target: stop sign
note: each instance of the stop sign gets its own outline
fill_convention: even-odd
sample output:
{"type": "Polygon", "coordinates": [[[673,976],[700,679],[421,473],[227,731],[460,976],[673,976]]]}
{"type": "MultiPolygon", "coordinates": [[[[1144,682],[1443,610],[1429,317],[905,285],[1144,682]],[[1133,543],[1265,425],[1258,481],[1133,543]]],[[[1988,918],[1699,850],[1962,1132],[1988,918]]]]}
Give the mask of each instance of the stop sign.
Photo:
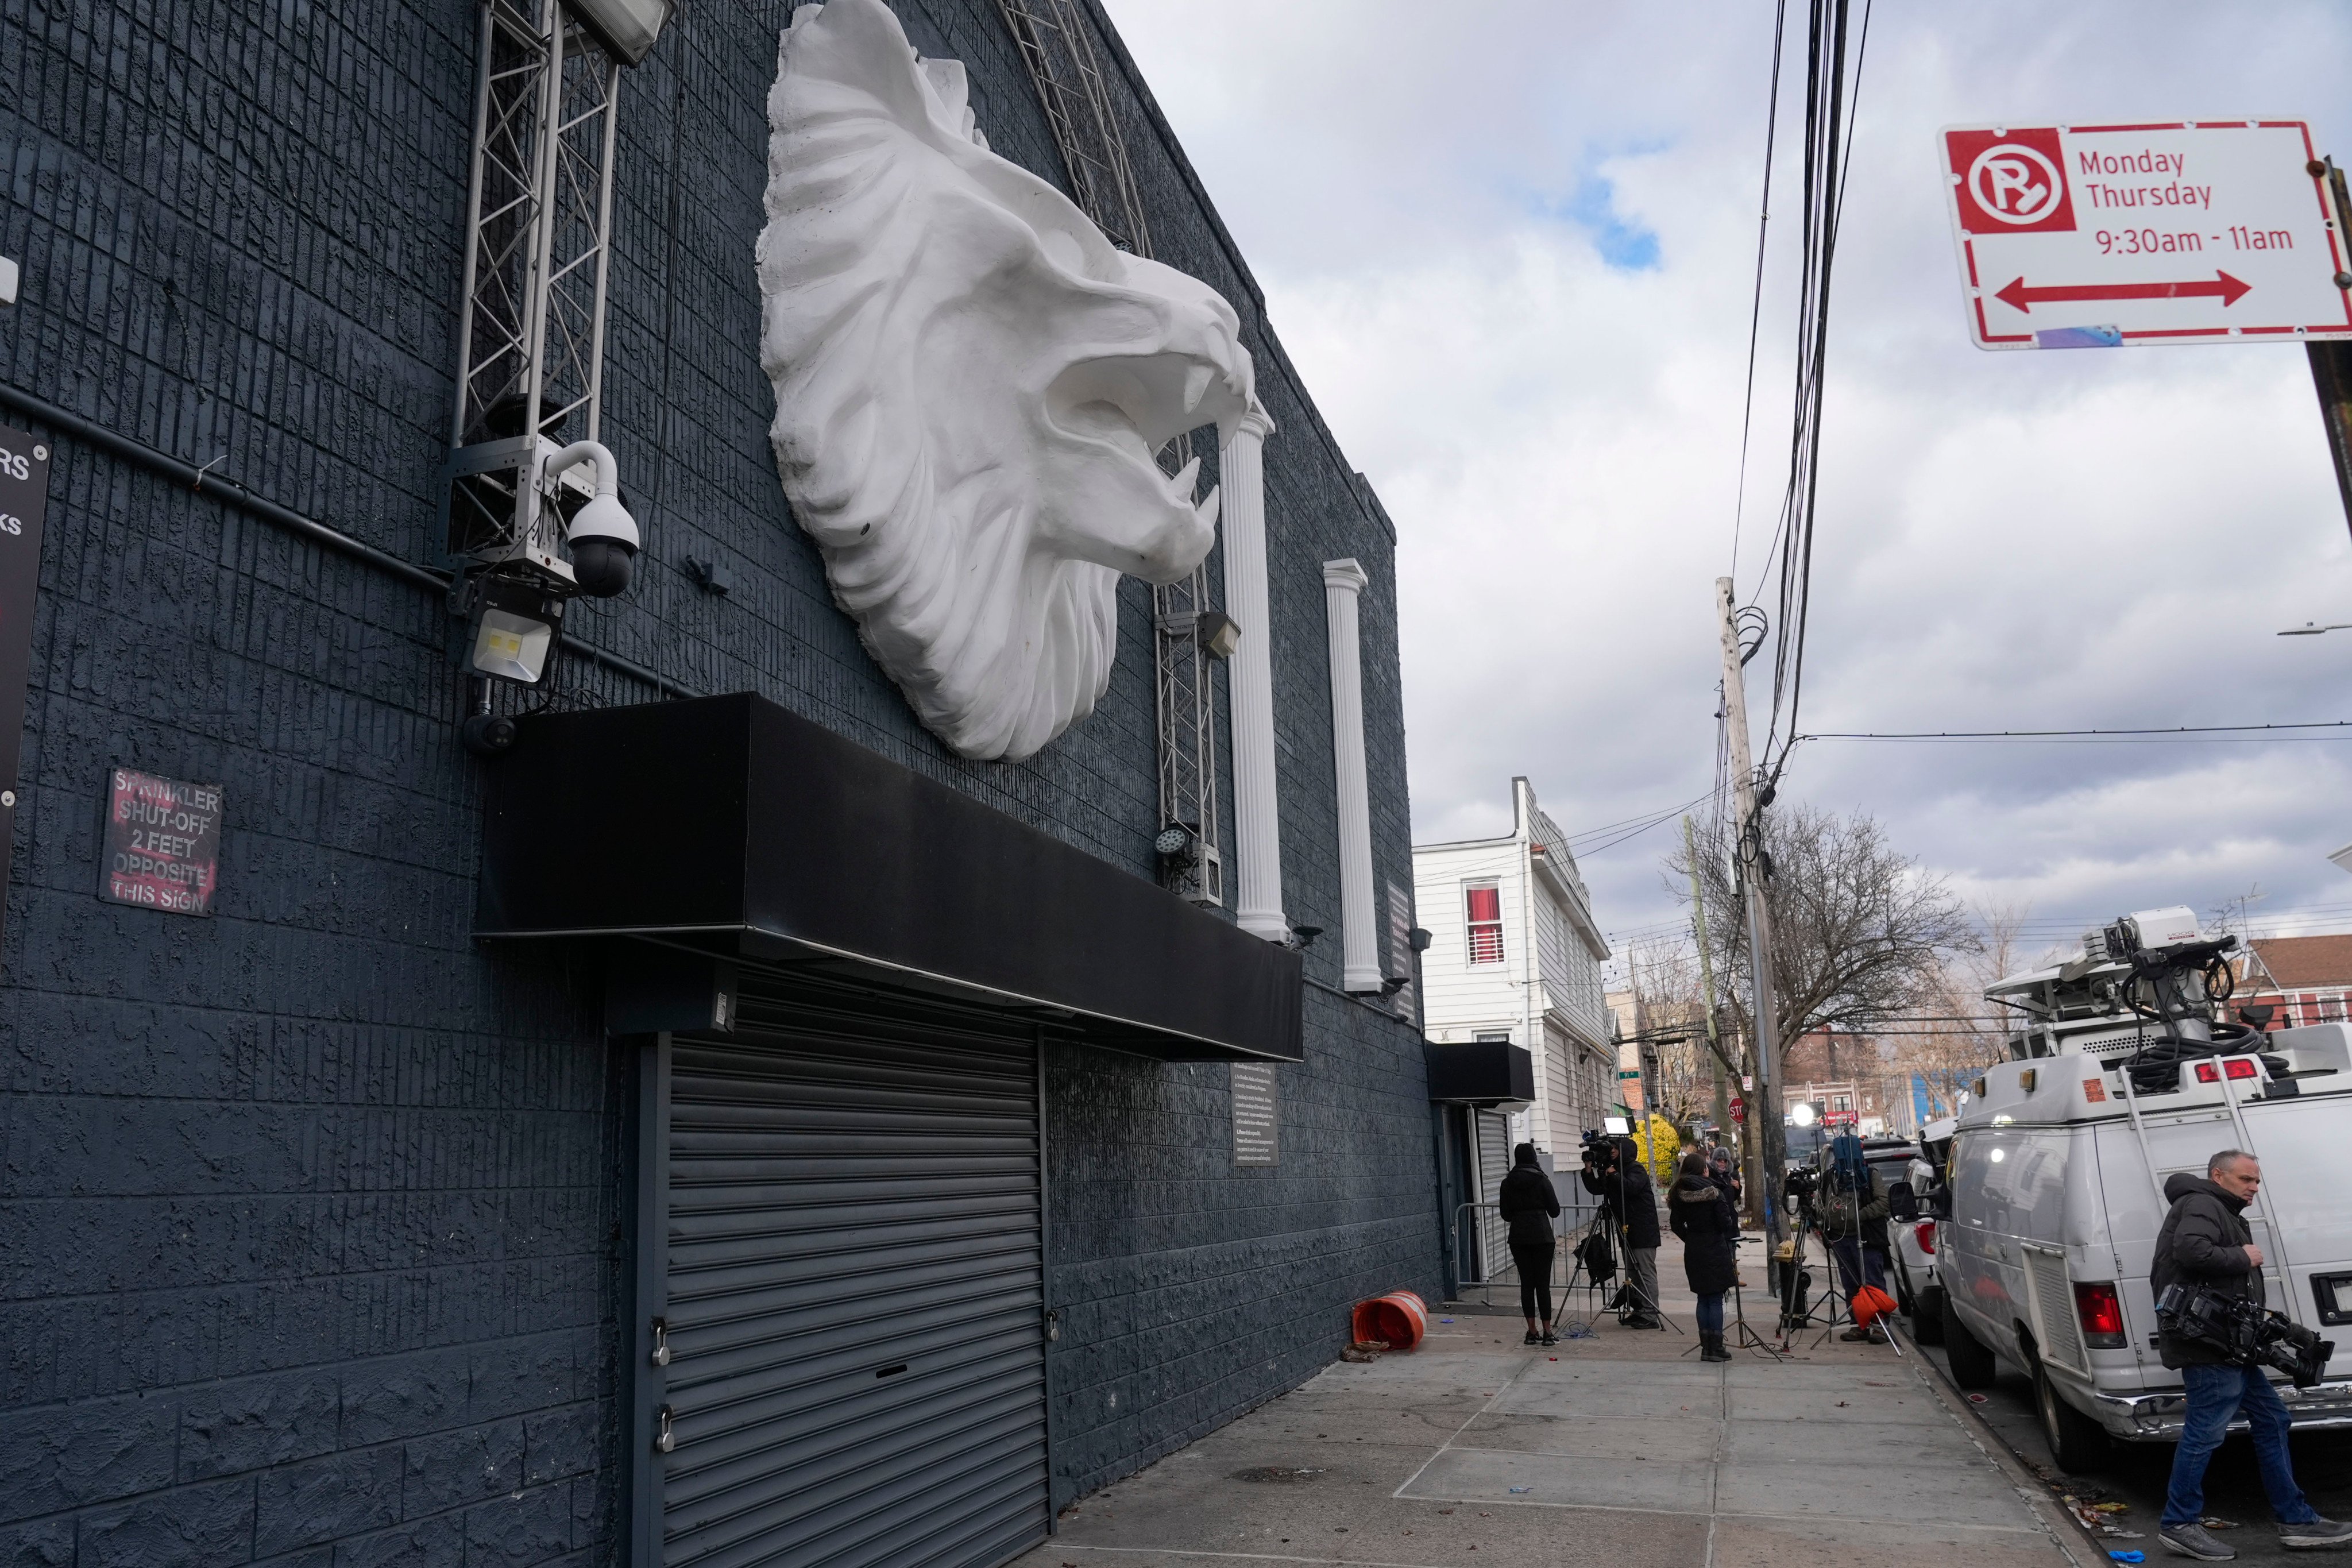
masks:
{"type": "Polygon", "coordinates": [[[1728,1114],[1735,1124],[1744,1124],[1745,1113],[1745,1105],[1743,1098],[1734,1097],[1728,1102],[1728,1114]]]}

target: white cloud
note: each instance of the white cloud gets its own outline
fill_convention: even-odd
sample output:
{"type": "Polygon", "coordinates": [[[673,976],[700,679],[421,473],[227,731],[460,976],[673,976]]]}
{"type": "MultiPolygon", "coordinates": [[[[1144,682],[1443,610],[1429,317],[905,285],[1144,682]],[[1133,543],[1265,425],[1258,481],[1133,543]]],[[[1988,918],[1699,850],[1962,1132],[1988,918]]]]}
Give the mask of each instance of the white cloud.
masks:
{"type": "MultiPolygon", "coordinates": [[[[1430,9],[1385,0],[1109,0],[1112,13],[1265,289],[1274,322],[1351,458],[1373,479],[1398,526],[1415,830],[1433,839],[1499,827],[1512,773],[1526,773],[1570,832],[1703,794],[1715,754],[1712,580],[1728,566],[1769,38],[1769,13],[1497,3],[1430,9]]],[[[1835,287],[1804,724],[1808,731],[2138,726],[2344,718],[2352,637],[2278,639],[2277,627],[2352,616],[2352,552],[2301,353],[2285,346],[1986,355],[1968,346],[1933,145],[1938,124],[2011,118],[2308,114],[2328,142],[2352,14],[2320,3],[2229,8],[2116,3],[1882,9],[1874,16],[1835,287]]],[[[1880,814],[1898,842],[1974,898],[2026,904],[2052,922],[2185,900],[2202,910],[2260,881],[2273,908],[2352,900],[2324,854],[2352,836],[2352,741],[2269,745],[1808,745],[1791,761],[1784,794],[1880,814]]],[[[1754,587],[1785,464],[1797,172],[1780,168],[1739,584],[1754,587]]],[[[1605,925],[1622,930],[1674,917],[1656,864],[1672,826],[1586,860],[1605,925]]],[[[1784,81],[1783,153],[1802,100],[1801,37],[1784,81]]]]}

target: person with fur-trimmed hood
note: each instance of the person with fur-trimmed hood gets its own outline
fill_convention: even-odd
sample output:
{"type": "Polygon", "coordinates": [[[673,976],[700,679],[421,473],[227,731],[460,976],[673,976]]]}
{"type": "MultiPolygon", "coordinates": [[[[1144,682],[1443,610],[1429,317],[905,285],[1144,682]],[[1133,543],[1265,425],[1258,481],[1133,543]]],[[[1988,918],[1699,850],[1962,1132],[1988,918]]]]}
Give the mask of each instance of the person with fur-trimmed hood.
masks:
{"type": "Polygon", "coordinates": [[[1713,1183],[1706,1154],[1695,1151],[1685,1155],[1667,1194],[1669,1226],[1684,1245],[1684,1266],[1688,1285],[1697,1298],[1696,1316],[1704,1362],[1727,1362],[1733,1359],[1725,1343],[1724,1295],[1737,1283],[1737,1246],[1740,1227],[1729,1194],[1713,1183]]]}

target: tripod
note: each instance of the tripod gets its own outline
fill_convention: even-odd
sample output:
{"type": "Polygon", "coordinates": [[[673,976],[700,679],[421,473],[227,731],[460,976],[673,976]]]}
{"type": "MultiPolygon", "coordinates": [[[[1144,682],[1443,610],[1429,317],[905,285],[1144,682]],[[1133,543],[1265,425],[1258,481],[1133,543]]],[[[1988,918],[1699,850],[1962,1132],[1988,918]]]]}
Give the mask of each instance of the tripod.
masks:
{"type": "Polygon", "coordinates": [[[1863,1242],[1860,1215],[1863,1195],[1858,1188],[1831,1189],[1830,1203],[1844,1202],[1846,1228],[1854,1244],[1855,1270],[1851,1291],[1839,1268],[1836,1249],[1811,1192],[1797,1193],[1798,1215],[1792,1231],[1790,1258],[1783,1264],[1780,1350],[1787,1351],[1793,1337],[1802,1328],[1818,1325],[1822,1329],[1811,1344],[1816,1349],[1843,1322],[1860,1328],[1849,1298],[1867,1281],[1867,1253],[1863,1242]],[[1799,1304],[1808,1276],[1804,1271],[1806,1237],[1821,1241],[1825,1276],[1838,1286],[1826,1291],[1827,1304],[1815,1300],[1799,1304]]]}
{"type": "MultiPolygon", "coordinates": [[[[1797,1213],[1791,1228],[1788,1258],[1776,1260],[1779,1269],[1779,1352],[1786,1353],[1796,1332],[1814,1322],[1817,1305],[1809,1290],[1811,1276],[1805,1270],[1807,1237],[1822,1237],[1821,1220],[1810,1190],[1796,1190],[1797,1213]]],[[[1825,1237],[1823,1239],[1825,1269],[1832,1267],[1825,1237]]],[[[1834,1327],[1834,1305],[1827,1321],[1834,1327]]]]}
{"type": "Polygon", "coordinates": [[[1585,1294],[1584,1316],[1573,1325],[1584,1333],[1591,1333],[1591,1319],[1609,1308],[1599,1299],[1611,1279],[1618,1276],[1617,1253],[1611,1212],[1605,1205],[1597,1209],[1578,1245],[1569,1249],[1572,1259],[1570,1271],[1555,1309],[1551,1327],[1555,1334],[1567,1313],[1570,1297],[1580,1289],[1585,1294]],[[1594,1251],[1600,1254],[1599,1264],[1589,1255],[1594,1251]]]}
{"type": "MultiPolygon", "coordinates": [[[[1767,1337],[1757,1332],[1745,1320],[1741,1286],[1736,1275],[1732,1292],[1734,1302],[1733,1326],[1737,1331],[1730,1342],[1737,1348],[1762,1351],[1777,1362],[1782,1358],[1782,1352],[1774,1346],[1767,1337]]],[[[1736,1245],[1747,1244],[1750,1238],[1742,1237],[1736,1245]]]]}

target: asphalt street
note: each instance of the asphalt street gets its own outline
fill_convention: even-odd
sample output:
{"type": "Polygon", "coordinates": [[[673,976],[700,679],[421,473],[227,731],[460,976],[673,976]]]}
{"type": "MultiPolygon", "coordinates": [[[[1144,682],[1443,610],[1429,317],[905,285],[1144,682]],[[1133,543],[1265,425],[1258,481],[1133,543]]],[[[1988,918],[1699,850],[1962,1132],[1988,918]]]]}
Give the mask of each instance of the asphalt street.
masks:
{"type": "MultiPolygon", "coordinates": [[[[2097,1474],[2068,1478],[2053,1465],[2035,1411],[2031,1381],[2003,1363],[1995,1387],[1967,1397],[2020,1458],[2060,1496],[2071,1495],[2086,1507],[2105,1501],[2124,1503],[2122,1511],[2097,1514],[2102,1522],[2124,1534],[2103,1538],[2113,1550],[2145,1550],[2150,1561],[2189,1561],[2167,1552],[2156,1537],[2174,1451],[2170,1445],[2116,1445],[2111,1462],[2097,1474]]],[[[2251,1442],[2242,1435],[2233,1435],[2216,1456],[2206,1479],[2207,1516],[2229,1521],[2232,1528],[2215,1530],[2248,1563],[2313,1563],[2314,1552],[2286,1552],[2276,1542],[2272,1514],[2262,1490],[2251,1442]]],[[[2291,1442],[2298,1480],[2315,1508],[2330,1519],[2352,1518],[2352,1432],[2299,1433],[2291,1442]]],[[[1928,1361],[1949,1375],[1941,1347],[1921,1347],[1928,1361]]]]}

